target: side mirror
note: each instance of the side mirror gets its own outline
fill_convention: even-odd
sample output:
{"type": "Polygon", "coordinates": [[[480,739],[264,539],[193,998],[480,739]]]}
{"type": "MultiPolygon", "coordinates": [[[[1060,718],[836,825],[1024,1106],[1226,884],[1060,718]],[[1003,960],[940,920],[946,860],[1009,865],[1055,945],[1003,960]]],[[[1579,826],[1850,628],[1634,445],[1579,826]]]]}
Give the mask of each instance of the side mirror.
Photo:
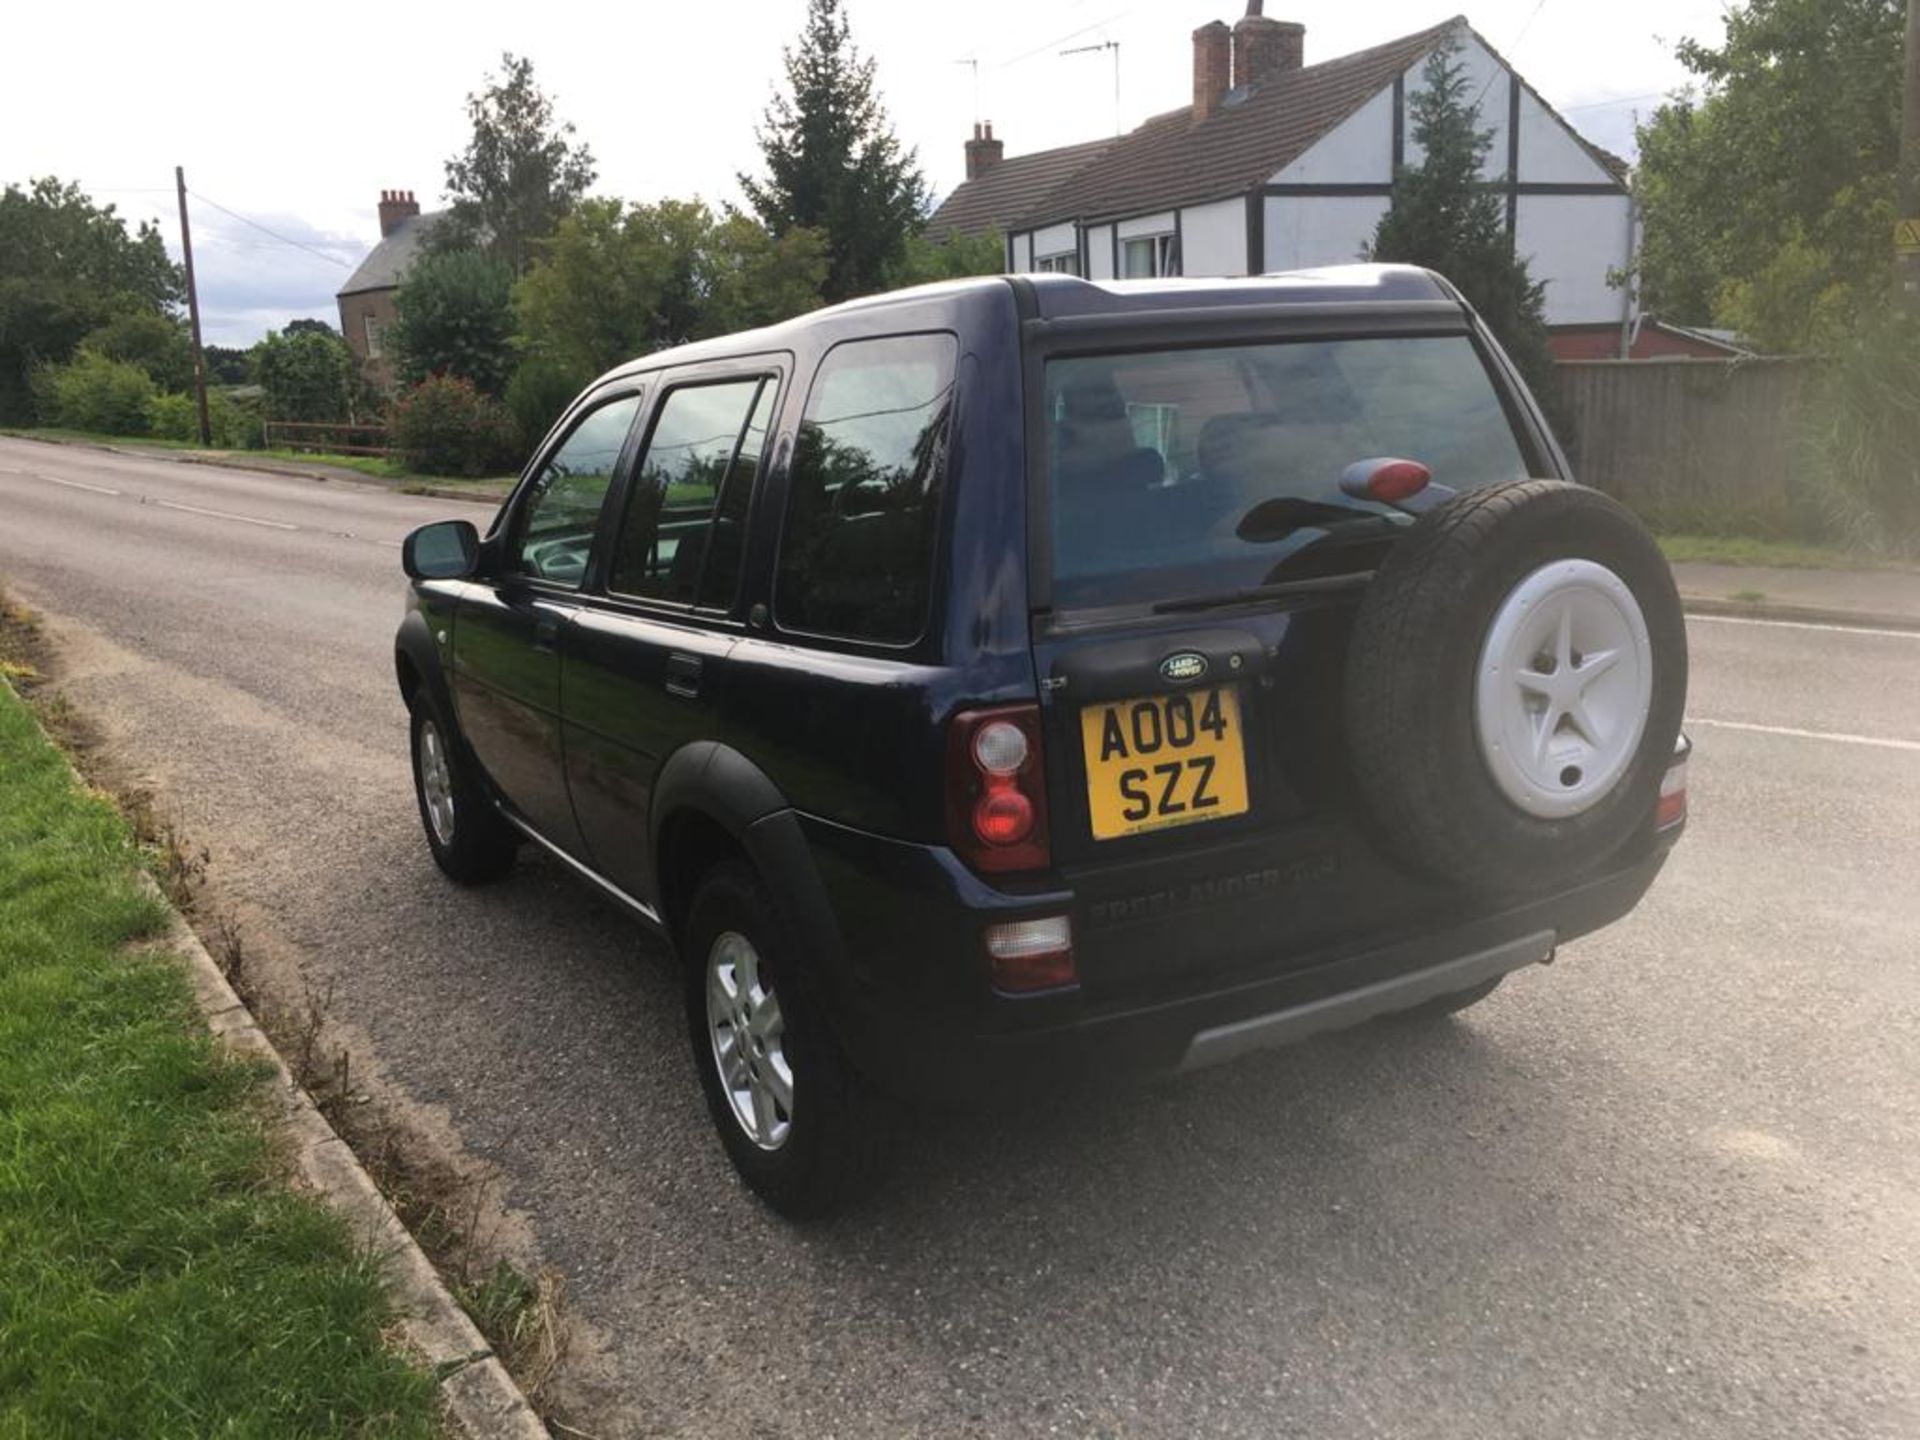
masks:
{"type": "Polygon", "coordinates": [[[402,547],[402,565],[407,575],[414,580],[434,580],[461,579],[473,574],[477,566],[480,550],[480,539],[475,526],[465,519],[430,523],[418,528],[405,537],[402,547]]]}

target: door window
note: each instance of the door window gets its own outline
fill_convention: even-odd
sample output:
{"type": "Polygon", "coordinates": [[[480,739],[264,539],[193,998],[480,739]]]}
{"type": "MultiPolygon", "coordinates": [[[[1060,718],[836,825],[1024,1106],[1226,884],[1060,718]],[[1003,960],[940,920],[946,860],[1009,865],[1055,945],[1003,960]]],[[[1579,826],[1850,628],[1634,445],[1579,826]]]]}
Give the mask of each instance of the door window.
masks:
{"type": "Polygon", "coordinates": [[[776,612],[783,628],[896,644],[914,640],[921,632],[928,604],[956,354],[952,335],[926,334],[842,343],[821,362],[795,446],[776,585],[776,612]]]}
{"type": "MultiPolygon", "coordinates": [[[[682,386],[668,392],[637,468],[609,588],[622,594],[690,604],[703,595],[701,577],[718,530],[721,563],[738,568],[741,523],[768,422],[757,402],[774,385],[763,377],[682,386]]],[[[726,577],[726,598],[731,598],[731,577],[726,577]]]]}
{"type": "Polygon", "coordinates": [[[696,603],[704,608],[729,608],[738,587],[744,551],[745,533],[753,487],[767,443],[778,389],[777,381],[769,376],[762,383],[747,426],[723,484],[708,541],[708,553],[699,584],[696,603]]]}
{"type": "Polygon", "coordinates": [[[508,571],[575,588],[581,584],[605,497],[616,465],[639,408],[640,396],[632,394],[616,398],[584,415],[526,488],[514,520],[507,555],[508,571]]]}

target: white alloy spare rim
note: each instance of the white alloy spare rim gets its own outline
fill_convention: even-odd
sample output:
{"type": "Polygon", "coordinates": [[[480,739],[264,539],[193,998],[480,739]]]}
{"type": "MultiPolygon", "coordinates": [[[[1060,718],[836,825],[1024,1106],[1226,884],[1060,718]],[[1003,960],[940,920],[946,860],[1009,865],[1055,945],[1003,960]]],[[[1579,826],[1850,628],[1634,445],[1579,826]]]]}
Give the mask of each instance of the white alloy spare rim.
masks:
{"type": "Polygon", "coordinates": [[[1551,820],[1573,817],[1595,806],[1619,784],[1638,749],[1650,710],[1654,677],[1651,645],[1644,615],[1629,586],[1609,568],[1587,559],[1564,559],[1544,565],[1522,579],[1498,607],[1481,650],[1475,696],[1475,718],[1481,755],[1501,793],[1526,814],[1551,820]]]}

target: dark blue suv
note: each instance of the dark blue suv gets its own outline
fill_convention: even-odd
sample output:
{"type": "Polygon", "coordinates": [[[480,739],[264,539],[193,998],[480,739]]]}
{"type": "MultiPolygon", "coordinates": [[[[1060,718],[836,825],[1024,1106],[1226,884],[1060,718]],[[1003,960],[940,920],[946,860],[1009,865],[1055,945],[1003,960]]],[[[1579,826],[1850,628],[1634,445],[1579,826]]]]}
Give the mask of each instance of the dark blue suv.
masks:
{"type": "Polygon", "coordinates": [[[396,641],[425,834],[441,869],[461,883],[501,877],[524,842],[540,846],[669,939],[685,962],[692,1045],[719,1133],[747,1183],[786,1214],[820,1213],[871,1179],[897,1102],[1023,1092],[1072,1071],[1194,1067],[1391,1012],[1446,1014],[1630,909],[1653,880],[1685,818],[1685,635],[1670,573],[1639,523],[1609,499],[1576,486],[1539,409],[1481,323],[1445,281],[1418,269],[1360,267],[1242,280],[1099,284],[1053,276],[977,279],[882,296],[632,362],[596,382],[559,421],[484,538],[462,520],[423,527],[405,545],[413,599],[396,641]]]}

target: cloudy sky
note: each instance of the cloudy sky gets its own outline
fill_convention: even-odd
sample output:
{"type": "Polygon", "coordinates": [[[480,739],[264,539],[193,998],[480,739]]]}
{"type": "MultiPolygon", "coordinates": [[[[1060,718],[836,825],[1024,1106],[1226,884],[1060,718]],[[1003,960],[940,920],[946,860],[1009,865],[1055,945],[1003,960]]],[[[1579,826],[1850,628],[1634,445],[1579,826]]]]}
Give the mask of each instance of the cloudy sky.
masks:
{"type": "MultiPolygon", "coordinates": [[[[134,217],[159,218],[177,254],[172,166],[186,166],[207,340],[246,345],[295,315],[337,321],[332,294],[378,235],[374,208],[381,188],[413,188],[430,209],[439,199],[444,162],[465,140],[464,98],[508,50],[532,57],[539,79],[597,156],[600,193],[642,199],[699,194],[716,203],[739,197],[735,174],[758,160],[752,131],[780,74],[780,50],[800,28],[806,0],[724,0],[717,4],[466,3],[457,9],[402,0],[341,0],[314,12],[210,0],[187,7],[107,2],[14,6],[6,78],[0,86],[0,183],[54,173],[134,217]]],[[[1115,127],[1112,52],[1060,55],[1059,51],[1118,41],[1121,125],[1186,102],[1191,86],[1190,31],[1211,18],[1236,19],[1242,0],[969,0],[951,5],[845,0],[857,43],[875,59],[888,110],[939,194],[960,180],[963,141],[975,118],[991,119],[1011,154],[1094,137],[1115,127]]],[[[1680,37],[1717,38],[1723,5],[1714,0],[1469,0],[1468,20],[1591,140],[1631,155],[1634,117],[1685,79],[1671,52],[1680,37]]],[[[1268,0],[1268,13],[1306,23],[1309,64],[1444,20],[1460,0],[1268,0]]]]}

